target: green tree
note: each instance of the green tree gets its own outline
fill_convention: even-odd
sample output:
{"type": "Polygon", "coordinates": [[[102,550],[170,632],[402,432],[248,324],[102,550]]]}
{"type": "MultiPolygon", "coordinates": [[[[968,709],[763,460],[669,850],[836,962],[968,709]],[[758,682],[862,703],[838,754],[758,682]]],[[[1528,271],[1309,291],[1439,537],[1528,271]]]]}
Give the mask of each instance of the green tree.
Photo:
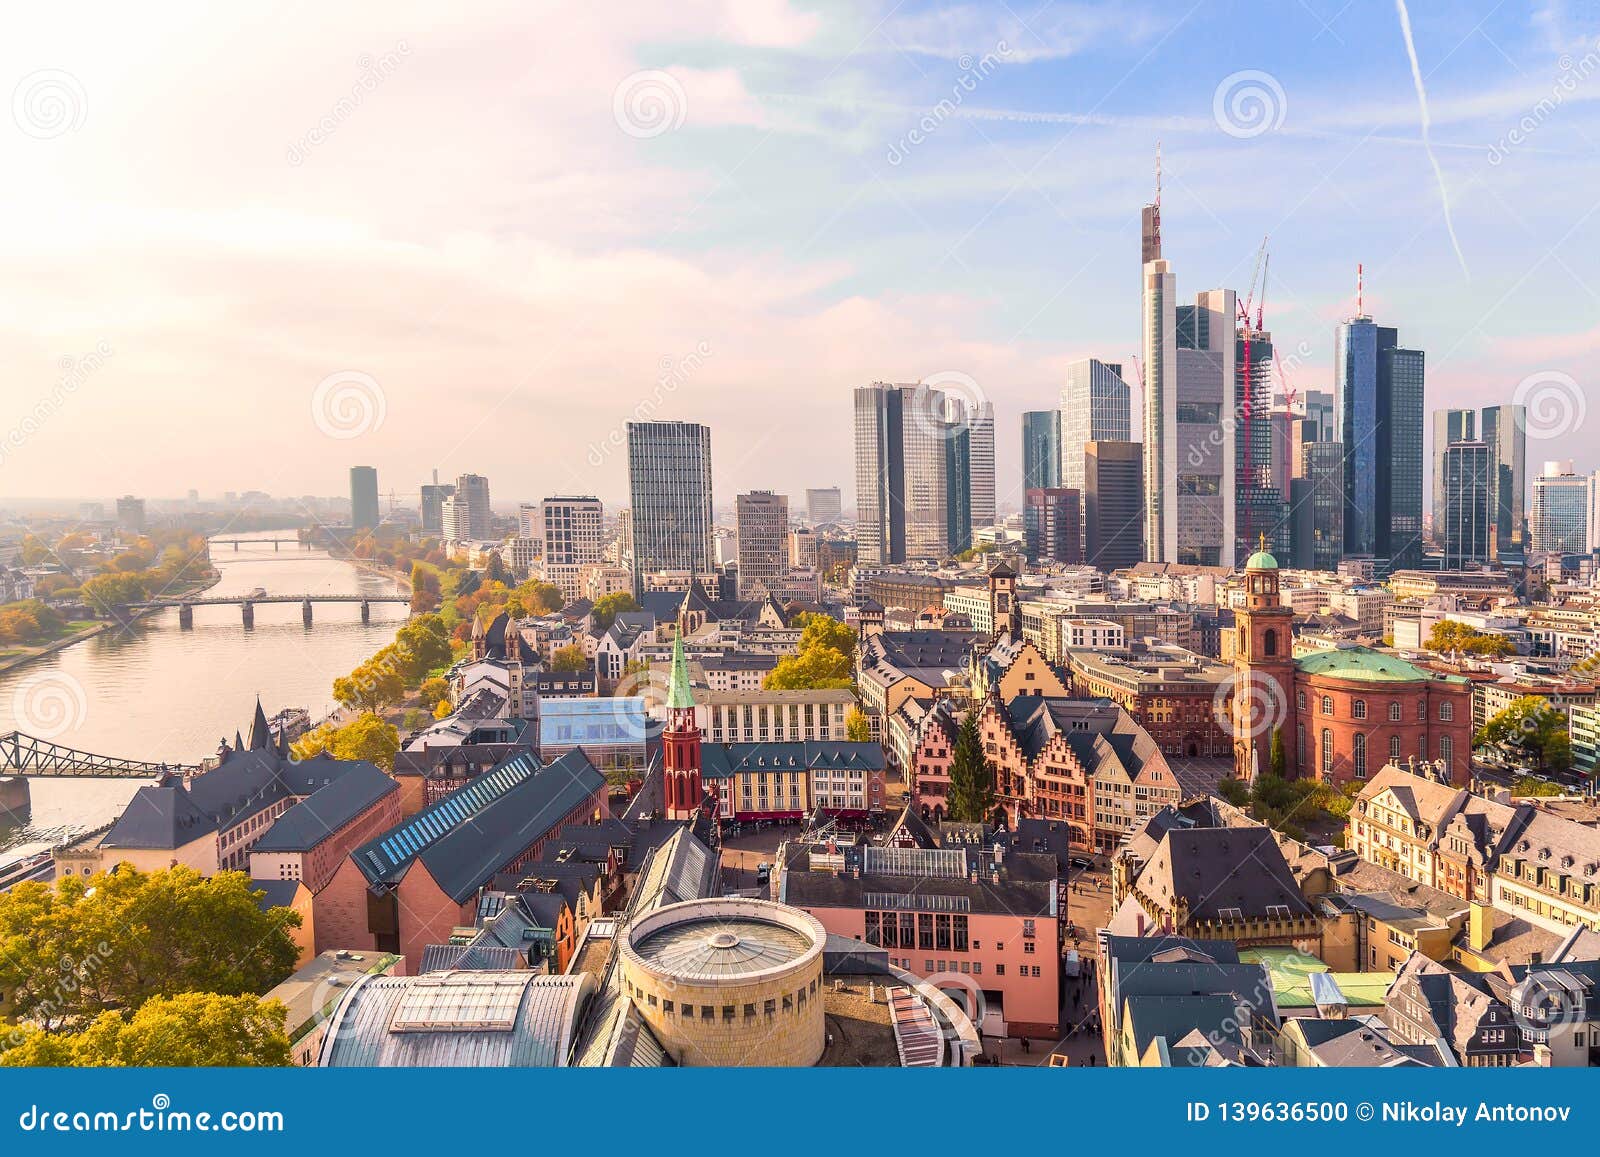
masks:
{"type": "Polygon", "coordinates": [[[112,607],[141,601],[147,596],[147,587],[143,576],[135,573],[109,573],[92,576],[81,584],[80,593],[86,603],[93,607],[101,614],[107,614],[112,607]]]}
{"type": "Polygon", "coordinates": [[[870,722],[864,712],[858,706],[851,706],[846,715],[846,732],[848,740],[854,742],[869,742],[871,738],[870,722]]]}
{"type": "Polygon", "coordinates": [[[396,644],[390,644],[346,676],[334,679],[332,690],[334,699],[349,710],[376,713],[396,704],[404,698],[406,685],[405,674],[411,662],[410,656],[396,644]]]}
{"type": "Polygon", "coordinates": [[[566,604],[566,599],[561,587],[553,583],[537,580],[531,580],[518,587],[515,593],[533,614],[553,614],[560,611],[566,604]]]}
{"type": "Polygon", "coordinates": [[[978,724],[978,710],[969,710],[961,725],[952,752],[949,779],[949,817],[952,821],[978,823],[987,822],[994,811],[996,800],[994,770],[984,752],[978,724]]]}
{"type": "Polygon", "coordinates": [[[300,924],[300,915],[286,908],[262,909],[245,873],[224,871],[208,878],[185,866],[148,873],[123,865],[116,871],[87,878],[67,876],[52,886],[27,882],[0,896],[0,988],[12,999],[14,1016],[52,1032],[82,1026],[106,1009],[133,1011],[153,997],[200,991],[232,995],[264,992],[292,973],[299,952],[289,931],[300,924]]]}
{"type": "Polygon", "coordinates": [[[767,689],[826,689],[851,687],[856,637],[847,625],[824,614],[804,614],[797,617],[796,624],[802,627],[797,654],[781,659],[764,682],[767,689]]]}
{"type": "Polygon", "coordinates": [[[638,612],[641,607],[630,591],[618,591],[604,596],[594,602],[590,615],[591,622],[602,631],[608,629],[614,621],[617,614],[627,612],[638,612]]]}
{"type": "Polygon", "coordinates": [[[398,629],[394,643],[401,653],[403,677],[408,684],[417,685],[432,672],[448,667],[453,658],[449,627],[438,613],[428,613],[414,616],[398,629]]]}
{"type": "Polygon", "coordinates": [[[1553,783],[1526,776],[1516,778],[1511,788],[1512,796],[1520,798],[1545,797],[1552,797],[1564,794],[1561,788],[1553,783]]]}
{"type": "Polygon", "coordinates": [[[1271,774],[1280,779],[1286,778],[1286,753],[1282,728],[1278,727],[1274,730],[1271,740],[1269,756],[1271,774]]]}
{"type": "Polygon", "coordinates": [[[1459,653],[1488,658],[1501,658],[1513,653],[1515,649],[1510,639],[1503,635],[1480,631],[1466,624],[1448,620],[1442,620],[1433,626],[1427,644],[1428,649],[1442,654],[1459,653]]]}
{"type": "Polygon", "coordinates": [[[263,1001],[252,994],[230,996],[204,992],[188,992],[169,997],[154,995],[129,1016],[119,1011],[104,1011],[78,1033],[53,1034],[32,1026],[22,1029],[16,1045],[0,1053],[0,1066],[151,1067],[239,1067],[288,1066],[291,1046],[285,1031],[285,1008],[279,1001],[263,1001]]]}
{"type": "Polygon", "coordinates": [[[484,569],[484,576],[487,581],[509,585],[514,581],[513,576],[503,560],[499,551],[495,551],[490,553],[484,569]]]}
{"type": "Polygon", "coordinates": [[[440,701],[448,699],[450,694],[449,684],[446,679],[439,677],[432,677],[424,681],[419,688],[419,702],[430,710],[440,701]]]}
{"type": "Polygon", "coordinates": [[[581,646],[575,644],[560,648],[553,653],[551,660],[551,670],[560,673],[574,673],[587,670],[591,663],[585,655],[581,646]]]}
{"type": "Polygon", "coordinates": [[[1539,696],[1524,696],[1514,701],[1486,722],[1475,738],[1477,746],[1498,746],[1535,761],[1540,772],[1566,770],[1571,764],[1570,722],[1565,711],[1539,696]]]}
{"type": "Polygon", "coordinates": [[[385,771],[392,771],[399,748],[398,729],[375,714],[364,713],[341,725],[326,723],[308,732],[292,745],[293,755],[299,759],[308,759],[322,753],[342,761],[369,761],[385,771]]]}

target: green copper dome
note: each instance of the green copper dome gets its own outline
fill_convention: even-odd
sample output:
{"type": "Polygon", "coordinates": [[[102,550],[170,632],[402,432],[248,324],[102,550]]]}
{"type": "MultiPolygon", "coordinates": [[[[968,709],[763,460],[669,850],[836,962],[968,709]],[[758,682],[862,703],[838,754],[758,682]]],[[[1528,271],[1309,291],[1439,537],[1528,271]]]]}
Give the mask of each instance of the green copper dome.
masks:
{"type": "Polygon", "coordinates": [[[1257,551],[1247,560],[1246,569],[1251,570],[1274,570],[1279,569],[1277,561],[1271,554],[1264,551],[1257,551]]]}

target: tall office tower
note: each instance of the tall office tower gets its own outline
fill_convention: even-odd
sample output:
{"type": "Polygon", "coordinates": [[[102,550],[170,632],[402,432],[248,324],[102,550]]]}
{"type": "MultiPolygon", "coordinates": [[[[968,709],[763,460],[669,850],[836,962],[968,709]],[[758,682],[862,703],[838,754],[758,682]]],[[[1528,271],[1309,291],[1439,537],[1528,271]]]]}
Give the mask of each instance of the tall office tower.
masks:
{"type": "Polygon", "coordinates": [[[118,524],[135,531],[144,531],[147,520],[145,499],[126,495],[116,500],[116,516],[118,524]]]}
{"type": "Polygon", "coordinates": [[[1424,352],[1399,347],[1396,328],[1377,326],[1370,317],[1359,313],[1337,327],[1335,349],[1336,427],[1346,447],[1346,483],[1345,554],[1372,557],[1390,571],[1420,564],[1423,494],[1424,352]]]}
{"type": "Polygon", "coordinates": [[[541,503],[522,502],[518,504],[517,523],[517,536],[525,538],[541,538],[543,533],[543,509],[541,503]]]}
{"type": "MultiPolygon", "coordinates": [[[[974,516],[975,490],[973,447],[976,436],[976,428],[971,414],[960,398],[946,397],[943,404],[944,422],[942,429],[946,512],[945,543],[937,558],[968,550],[972,544],[972,528],[978,524],[974,516]]],[[[981,525],[992,525],[992,517],[981,525]]],[[[992,416],[989,434],[992,441],[992,416]]]]}
{"type": "Polygon", "coordinates": [[[984,401],[967,405],[967,427],[970,463],[970,528],[993,526],[997,519],[994,420],[993,403],[984,401]]]}
{"type": "Polygon", "coordinates": [[[1589,522],[1587,546],[1589,552],[1600,551],[1600,471],[1596,471],[1589,478],[1589,522]]]}
{"type": "Polygon", "coordinates": [[[1235,558],[1247,558],[1256,551],[1264,534],[1272,552],[1286,558],[1291,547],[1287,512],[1288,488],[1275,483],[1272,373],[1273,345],[1270,333],[1251,325],[1234,325],[1235,368],[1232,399],[1235,422],[1235,558]]]}
{"type": "Polygon", "coordinates": [[[789,536],[788,564],[791,568],[802,569],[819,569],[818,556],[818,539],[814,529],[807,527],[800,527],[793,530],[789,536]]]}
{"type": "Polygon", "coordinates": [[[1508,404],[1484,408],[1481,415],[1479,437],[1491,447],[1491,515],[1494,525],[1493,556],[1498,559],[1518,560],[1525,554],[1527,547],[1526,519],[1527,483],[1526,450],[1526,406],[1508,404]]]}
{"type": "MultiPolygon", "coordinates": [[[[866,565],[887,565],[915,559],[938,560],[950,554],[952,474],[964,474],[960,451],[967,443],[948,420],[945,395],[925,385],[874,383],[854,390],[858,561],[866,565]]],[[[957,477],[955,486],[957,511],[966,511],[969,491],[957,477]]]]}
{"type": "Polygon", "coordinates": [[[1123,442],[1132,440],[1131,417],[1131,390],[1122,376],[1120,363],[1105,363],[1091,358],[1078,360],[1068,365],[1060,399],[1060,445],[1061,449],[1060,486],[1082,491],[1084,484],[1084,447],[1091,441],[1123,442]]]}
{"type": "Polygon", "coordinates": [[[1471,563],[1483,563],[1490,559],[1493,534],[1491,498],[1492,454],[1487,443],[1479,441],[1457,441],[1446,446],[1440,465],[1441,506],[1435,511],[1436,533],[1444,553],[1444,569],[1460,569],[1471,563]]]}
{"type": "Polygon", "coordinates": [[[1306,419],[1296,414],[1285,406],[1275,405],[1268,415],[1270,450],[1270,484],[1287,500],[1290,490],[1290,482],[1295,477],[1298,459],[1296,449],[1304,435],[1295,429],[1306,423],[1306,419]]]}
{"type": "Polygon", "coordinates": [[[1537,555],[1586,553],[1592,548],[1589,539],[1591,478],[1574,474],[1573,463],[1569,461],[1546,461],[1542,475],[1534,481],[1530,531],[1531,549],[1537,555]]]}
{"type": "Polygon", "coordinates": [[[421,528],[423,532],[440,533],[443,527],[442,514],[444,500],[454,494],[454,486],[449,484],[439,484],[436,470],[434,470],[431,484],[423,484],[421,488],[420,513],[421,528]]]}
{"type": "Polygon", "coordinates": [[[769,491],[753,491],[736,497],[737,556],[738,568],[737,584],[738,597],[743,600],[761,599],[781,583],[788,570],[788,498],[769,491]]]}
{"type": "Polygon", "coordinates": [[[1082,498],[1085,532],[1085,562],[1103,571],[1109,572],[1134,566],[1145,558],[1143,531],[1146,505],[1142,493],[1144,475],[1143,448],[1139,443],[1128,441],[1095,441],[1085,446],[1085,487],[1082,498]]]}
{"type": "Polygon", "coordinates": [[[492,518],[487,477],[464,473],[458,477],[451,494],[443,500],[441,513],[442,537],[451,540],[484,540],[490,538],[492,518]]]}
{"type": "Polygon", "coordinates": [[[693,575],[709,573],[713,568],[712,474],[710,427],[679,421],[627,422],[633,583],[636,597],[644,591],[644,576],[662,570],[687,570],[693,575]]]}
{"type": "Polygon", "coordinates": [[[554,496],[543,499],[537,506],[537,534],[542,536],[543,569],[546,580],[560,587],[568,601],[582,598],[581,568],[601,562],[603,535],[603,506],[598,498],[591,496],[554,496]]]}
{"type": "Polygon", "coordinates": [[[807,489],[806,494],[807,505],[806,509],[808,522],[814,527],[839,523],[842,519],[842,504],[840,488],[829,488],[807,489]]]}
{"type": "Polygon", "coordinates": [[[1443,547],[1445,540],[1445,451],[1455,443],[1477,441],[1476,412],[1469,409],[1442,409],[1433,411],[1432,520],[1432,540],[1435,546],[1443,547]]]}
{"type": "Polygon", "coordinates": [[[1305,440],[1306,436],[1317,432],[1315,420],[1303,419],[1304,424],[1312,428],[1301,432],[1299,457],[1291,484],[1290,518],[1292,545],[1289,557],[1294,567],[1334,572],[1343,556],[1345,499],[1344,448],[1343,443],[1305,440]]]}
{"type": "Polygon", "coordinates": [[[1316,436],[1307,440],[1328,442],[1337,441],[1338,437],[1335,422],[1335,395],[1331,392],[1315,390],[1303,390],[1298,393],[1297,405],[1303,417],[1314,422],[1316,426],[1316,436]]]}
{"type": "Polygon", "coordinates": [[[1061,455],[1061,414],[1059,410],[1024,412],[1022,422],[1024,491],[1060,486],[1061,455]]]}
{"type": "Polygon", "coordinates": [[[1036,488],[1026,492],[1024,508],[1024,552],[1030,562],[1076,565],[1083,561],[1082,542],[1083,537],[1080,492],[1070,488],[1036,488]]]}
{"type": "Polygon", "coordinates": [[[1202,292],[1191,307],[1176,305],[1176,280],[1168,261],[1159,258],[1145,265],[1143,290],[1145,550],[1152,561],[1233,567],[1235,558],[1235,485],[1236,425],[1232,413],[1235,393],[1235,294],[1228,289],[1202,292]]]}
{"type": "Polygon", "coordinates": [[[380,522],[378,487],[376,470],[369,466],[355,466],[350,469],[349,475],[351,510],[351,525],[356,528],[368,529],[375,528],[380,522]]]}

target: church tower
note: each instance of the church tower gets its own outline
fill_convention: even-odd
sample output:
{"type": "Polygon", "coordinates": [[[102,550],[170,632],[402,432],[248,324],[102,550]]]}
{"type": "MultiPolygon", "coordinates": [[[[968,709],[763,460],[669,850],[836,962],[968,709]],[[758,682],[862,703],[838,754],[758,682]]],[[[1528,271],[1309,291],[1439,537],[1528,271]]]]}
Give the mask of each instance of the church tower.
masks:
{"type": "Polygon", "coordinates": [[[989,597],[993,632],[997,638],[1019,639],[1021,633],[1021,619],[1016,603],[1016,593],[1017,571],[1002,558],[988,570],[989,597]]]}
{"type": "Polygon", "coordinates": [[[1272,747],[1275,734],[1281,740],[1284,777],[1293,779],[1297,774],[1297,731],[1293,645],[1294,611],[1281,603],[1279,564],[1267,550],[1263,534],[1260,549],[1248,559],[1245,569],[1246,606],[1236,612],[1235,676],[1233,698],[1235,777],[1247,783],[1273,770],[1272,747]]]}
{"type": "Polygon", "coordinates": [[[662,737],[665,817],[669,819],[691,819],[701,804],[703,796],[701,769],[701,734],[695,719],[694,705],[683,642],[683,632],[681,628],[674,638],[672,666],[667,703],[667,721],[662,737]]]}

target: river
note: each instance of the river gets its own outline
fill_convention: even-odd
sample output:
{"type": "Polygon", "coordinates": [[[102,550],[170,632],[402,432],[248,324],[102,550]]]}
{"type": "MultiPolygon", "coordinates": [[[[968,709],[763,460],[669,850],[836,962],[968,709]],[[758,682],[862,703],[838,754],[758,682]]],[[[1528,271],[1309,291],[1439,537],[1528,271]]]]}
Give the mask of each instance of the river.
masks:
{"type": "MultiPolygon", "coordinates": [[[[258,693],[269,716],[284,707],[307,707],[315,720],[333,709],[330,683],[389,642],[408,611],[400,604],[372,604],[370,624],[361,624],[359,604],[315,604],[313,626],[304,626],[300,603],[257,605],[253,629],[244,629],[239,606],[196,607],[192,629],[181,629],[177,609],[158,612],[124,630],[104,633],[0,676],[0,735],[17,730],[88,752],[130,759],[194,764],[215,751],[220,739],[248,729],[258,693]]],[[[221,577],[207,595],[237,595],[262,587],[268,594],[338,594],[391,595],[404,592],[397,581],[289,542],[275,549],[266,539],[295,537],[290,531],[241,536],[238,550],[228,541],[212,543],[211,557],[221,577]]],[[[31,778],[32,811],[20,816],[0,811],[0,863],[53,842],[69,832],[98,826],[116,817],[140,781],[102,779],[72,780],[31,778]]]]}

